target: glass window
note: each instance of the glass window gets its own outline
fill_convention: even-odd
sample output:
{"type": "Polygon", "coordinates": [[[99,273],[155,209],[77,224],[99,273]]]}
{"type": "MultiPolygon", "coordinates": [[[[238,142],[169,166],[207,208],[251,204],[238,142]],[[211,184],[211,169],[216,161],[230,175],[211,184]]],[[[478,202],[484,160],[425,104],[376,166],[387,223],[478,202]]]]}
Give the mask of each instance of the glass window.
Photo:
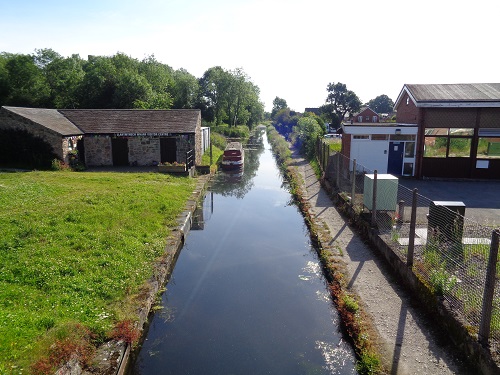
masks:
{"type": "Polygon", "coordinates": [[[492,159],[490,158],[500,159],[500,138],[494,137],[480,137],[478,142],[477,157],[480,158],[485,158],[492,159]]]}
{"type": "Polygon", "coordinates": [[[362,119],[363,121],[363,117],[362,116],[358,116],[358,122],[361,122],[359,123],[363,122],[362,119]]]}
{"type": "Polygon", "coordinates": [[[400,141],[414,141],[415,139],[415,135],[405,135],[397,134],[393,134],[389,136],[391,140],[400,141]]]}
{"type": "Polygon", "coordinates": [[[405,147],[405,157],[410,158],[414,157],[415,155],[415,142],[406,142],[405,147]]]}
{"type": "Polygon", "coordinates": [[[369,139],[369,135],[355,135],[354,134],[353,139],[369,139]]]}
{"type": "Polygon", "coordinates": [[[448,157],[470,157],[471,139],[472,138],[450,138],[449,146],[448,157]]]}
{"type": "Polygon", "coordinates": [[[389,136],[384,134],[372,134],[371,139],[374,140],[388,140],[389,136]]]}
{"type": "Polygon", "coordinates": [[[447,146],[447,142],[448,138],[446,137],[425,137],[424,157],[446,157],[447,146]]]}
{"type": "Polygon", "coordinates": [[[452,136],[467,136],[472,137],[474,133],[474,129],[472,128],[450,128],[449,131],[449,135],[452,136]]]}
{"type": "Polygon", "coordinates": [[[408,176],[412,176],[413,174],[413,163],[404,163],[403,168],[403,175],[408,176]]]}
{"type": "Polygon", "coordinates": [[[425,130],[425,134],[426,136],[437,135],[448,135],[448,128],[426,128],[425,130]]]}

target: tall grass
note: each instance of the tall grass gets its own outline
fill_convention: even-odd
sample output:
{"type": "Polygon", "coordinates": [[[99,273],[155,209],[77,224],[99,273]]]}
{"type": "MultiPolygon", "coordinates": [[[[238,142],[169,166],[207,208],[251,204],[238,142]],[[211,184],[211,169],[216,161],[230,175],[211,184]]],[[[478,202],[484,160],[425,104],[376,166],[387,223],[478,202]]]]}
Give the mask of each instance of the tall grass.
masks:
{"type": "Polygon", "coordinates": [[[169,228],[175,225],[177,216],[182,210],[194,187],[194,179],[151,173],[86,173],[64,172],[30,172],[26,173],[0,173],[0,320],[0,373],[16,369],[16,373],[23,372],[47,347],[46,336],[62,337],[68,325],[82,325],[100,337],[105,337],[119,321],[132,317],[135,307],[132,301],[140,286],[152,275],[152,263],[164,250],[169,228]]]}

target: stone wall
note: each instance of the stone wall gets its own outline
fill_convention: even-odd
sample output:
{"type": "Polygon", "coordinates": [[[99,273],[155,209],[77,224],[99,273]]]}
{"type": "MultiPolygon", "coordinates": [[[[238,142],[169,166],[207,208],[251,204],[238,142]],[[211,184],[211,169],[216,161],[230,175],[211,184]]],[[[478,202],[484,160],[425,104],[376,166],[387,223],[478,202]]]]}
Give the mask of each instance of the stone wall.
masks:
{"type": "Polygon", "coordinates": [[[113,164],[112,156],[111,139],[109,136],[84,136],[85,162],[86,166],[112,166],[113,164]]]}
{"type": "MultiPolygon", "coordinates": [[[[139,166],[148,166],[157,165],[160,161],[161,157],[160,148],[160,137],[137,136],[139,137],[128,137],[128,159],[130,165],[139,166]]],[[[102,135],[98,136],[94,135],[89,135],[84,137],[85,157],[85,162],[87,166],[113,166],[112,144],[111,137],[102,135]]],[[[186,163],[186,152],[194,148],[195,150],[195,165],[201,164],[201,136],[193,134],[184,134],[175,136],[176,142],[176,161],[186,163]]]]}
{"type": "Polygon", "coordinates": [[[68,162],[68,139],[57,133],[49,129],[27,119],[9,113],[3,110],[0,110],[0,129],[6,129],[23,130],[28,132],[34,136],[42,139],[52,147],[54,154],[63,161],[68,162]]]}
{"type": "Polygon", "coordinates": [[[128,137],[129,163],[132,165],[144,166],[148,166],[157,165],[160,161],[160,139],[157,137],[128,137]]]}

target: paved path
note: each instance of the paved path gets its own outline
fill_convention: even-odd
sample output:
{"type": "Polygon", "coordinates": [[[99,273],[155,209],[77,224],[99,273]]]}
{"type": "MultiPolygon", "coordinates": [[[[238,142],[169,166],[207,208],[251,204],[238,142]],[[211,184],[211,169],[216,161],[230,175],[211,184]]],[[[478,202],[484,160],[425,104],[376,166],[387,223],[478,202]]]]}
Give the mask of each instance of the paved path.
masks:
{"type": "Polygon", "coordinates": [[[384,261],[376,256],[351,229],[337,211],[327,194],[321,187],[310,165],[295,153],[293,161],[304,180],[308,200],[315,218],[328,227],[331,235],[331,244],[340,246],[348,271],[348,286],[360,297],[365,310],[372,318],[375,330],[378,332],[384,361],[391,375],[424,374],[467,374],[452,348],[425,315],[391,276],[384,261]]]}

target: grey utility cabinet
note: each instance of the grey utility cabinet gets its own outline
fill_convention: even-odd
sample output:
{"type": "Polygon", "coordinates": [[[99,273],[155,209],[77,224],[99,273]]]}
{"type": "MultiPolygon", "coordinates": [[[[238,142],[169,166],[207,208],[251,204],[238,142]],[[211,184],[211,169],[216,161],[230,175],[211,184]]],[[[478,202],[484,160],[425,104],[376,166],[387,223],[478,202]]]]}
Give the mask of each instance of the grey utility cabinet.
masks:
{"type": "MultiPolygon", "coordinates": [[[[377,186],[376,209],[382,211],[396,211],[397,205],[398,183],[398,178],[390,174],[377,174],[377,186]]],[[[366,174],[364,178],[364,205],[368,210],[373,210],[373,191],[375,176],[374,174],[366,174]]]]}

